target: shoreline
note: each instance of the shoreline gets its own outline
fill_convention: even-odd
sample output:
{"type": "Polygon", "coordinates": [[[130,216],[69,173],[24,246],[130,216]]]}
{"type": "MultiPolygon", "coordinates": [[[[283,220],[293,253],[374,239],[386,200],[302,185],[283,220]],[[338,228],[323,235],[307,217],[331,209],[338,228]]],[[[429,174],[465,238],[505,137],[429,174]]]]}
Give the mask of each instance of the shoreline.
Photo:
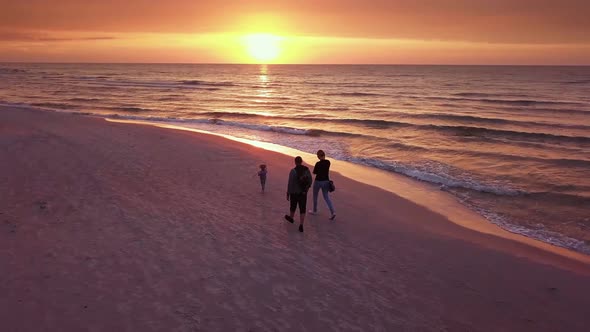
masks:
{"type": "MultiPolygon", "coordinates": [[[[385,170],[360,164],[335,159],[331,159],[333,164],[340,168],[336,173],[367,185],[376,187],[408,200],[445,217],[451,222],[471,230],[519,242],[554,254],[590,264],[590,254],[557,244],[545,241],[536,237],[526,235],[501,226],[471,208],[460,203],[455,196],[440,190],[439,186],[385,170]],[[422,202],[436,202],[436,204],[427,204],[422,202]]],[[[166,121],[153,121],[122,118],[92,113],[54,110],[24,105],[0,105],[0,108],[13,108],[34,111],[48,112],[101,119],[108,122],[144,125],[175,130],[186,131],[215,136],[288,156],[295,155],[301,155],[306,160],[316,160],[316,155],[274,143],[253,140],[184,126],[166,121]]],[[[581,240],[570,238],[576,242],[581,240]]]]}
{"type": "MultiPolygon", "coordinates": [[[[505,229],[493,223],[480,214],[459,203],[454,196],[440,190],[434,185],[426,183],[397,174],[372,167],[334,159],[330,159],[334,169],[331,173],[337,173],[352,180],[381,189],[408,200],[422,207],[445,217],[451,222],[468,229],[525,244],[555,254],[585,263],[590,265],[590,255],[568,248],[560,246],[505,229]]],[[[316,155],[273,143],[263,142],[171,124],[150,121],[119,119],[96,116],[110,122],[152,126],[162,128],[200,133],[219,137],[290,156],[299,155],[303,157],[305,161],[315,161],[316,155]]]]}
{"type": "Polygon", "coordinates": [[[0,174],[0,184],[7,194],[0,202],[0,270],[11,272],[0,286],[0,318],[8,330],[111,330],[148,331],[235,330],[239,329],[308,331],[357,330],[491,331],[495,330],[584,331],[590,322],[587,317],[590,265],[557,253],[457,225],[444,216],[386,190],[334,173],[337,189],[333,197],[338,216],[335,222],[328,221],[322,200],[319,216],[308,216],[304,234],[281,218],[288,206],[284,196],[286,175],[292,166],[292,157],[212,135],[149,126],[111,122],[102,118],[0,107],[0,174]],[[269,166],[266,194],[262,194],[254,174],[260,160],[269,166]]]}
{"type": "MultiPolygon", "coordinates": [[[[568,251],[590,257],[590,247],[585,239],[585,233],[573,233],[554,229],[554,225],[559,225],[559,218],[548,216],[540,223],[531,226],[530,221],[535,220],[533,216],[525,217],[518,220],[505,219],[499,212],[500,206],[488,209],[466,202],[459,202],[465,199],[450,192],[438,194],[442,191],[448,191],[445,185],[439,185],[373,166],[350,162],[338,161],[348,174],[364,183],[375,186],[410,200],[429,209],[445,216],[455,223],[474,230],[520,241],[524,241],[533,246],[549,248],[563,248],[568,251]],[[383,185],[392,181],[395,185],[383,185]],[[367,177],[366,173],[372,174],[367,177]]],[[[25,105],[8,105],[8,107],[16,107],[26,109],[38,109],[47,111],[96,117],[109,121],[113,121],[152,125],[166,128],[186,130],[207,134],[217,135],[232,140],[256,146],[262,146],[266,143],[265,149],[281,153],[297,153],[308,156],[314,161],[315,156],[296,149],[274,144],[240,138],[226,134],[219,134],[213,131],[193,128],[189,123],[178,122],[173,118],[156,117],[152,120],[134,116],[125,116],[104,114],[89,112],[79,112],[39,108],[25,105]]]]}

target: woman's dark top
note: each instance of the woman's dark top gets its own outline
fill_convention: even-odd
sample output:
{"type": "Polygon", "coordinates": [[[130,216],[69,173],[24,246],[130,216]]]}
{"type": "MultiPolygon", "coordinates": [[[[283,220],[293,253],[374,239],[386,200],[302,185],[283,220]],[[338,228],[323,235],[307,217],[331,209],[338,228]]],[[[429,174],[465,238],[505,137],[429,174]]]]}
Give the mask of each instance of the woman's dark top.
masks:
{"type": "Polygon", "coordinates": [[[329,175],[330,161],[325,159],[317,162],[314,167],[313,172],[316,176],[316,181],[328,181],[329,179],[329,175]]]}

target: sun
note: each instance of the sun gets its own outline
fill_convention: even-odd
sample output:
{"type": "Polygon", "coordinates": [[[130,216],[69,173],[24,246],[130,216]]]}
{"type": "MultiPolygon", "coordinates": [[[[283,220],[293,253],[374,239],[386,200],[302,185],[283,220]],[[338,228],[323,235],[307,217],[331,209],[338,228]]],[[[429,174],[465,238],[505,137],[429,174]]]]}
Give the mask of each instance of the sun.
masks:
{"type": "Polygon", "coordinates": [[[279,56],[281,52],[281,44],[282,37],[270,34],[252,34],[244,37],[245,46],[250,57],[257,62],[262,63],[266,63],[275,61],[279,56]]]}

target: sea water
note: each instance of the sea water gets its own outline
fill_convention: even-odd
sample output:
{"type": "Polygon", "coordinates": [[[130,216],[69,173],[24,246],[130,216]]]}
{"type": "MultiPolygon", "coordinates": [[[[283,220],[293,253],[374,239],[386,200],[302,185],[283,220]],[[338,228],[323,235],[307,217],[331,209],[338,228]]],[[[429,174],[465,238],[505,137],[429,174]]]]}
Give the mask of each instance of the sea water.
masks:
{"type": "Polygon", "coordinates": [[[103,115],[109,117],[166,122],[233,136],[278,144],[313,153],[318,149],[324,149],[331,158],[362,164],[396,173],[435,185],[455,196],[462,203],[507,230],[590,254],[590,67],[482,66],[383,66],[361,65],[242,65],[152,64],[8,64],[0,64],[0,102],[4,104],[28,106],[42,109],[103,115]]]}

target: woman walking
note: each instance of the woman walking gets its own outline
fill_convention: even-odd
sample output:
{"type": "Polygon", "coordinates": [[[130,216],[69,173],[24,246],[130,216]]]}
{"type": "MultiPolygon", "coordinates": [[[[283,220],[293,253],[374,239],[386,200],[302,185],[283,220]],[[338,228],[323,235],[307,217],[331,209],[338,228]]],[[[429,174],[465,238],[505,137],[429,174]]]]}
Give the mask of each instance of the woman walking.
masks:
{"type": "Polygon", "coordinates": [[[318,194],[320,189],[322,190],[322,194],[331,214],[330,220],[334,220],[336,216],[334,208],[329,194],[330,182],[329,174],[330,162],[329,160],[325,159],[325,154],[323,150],[317,150],[317,156],[319,160],[314,167],[313,172],[316,176],[313,186],[313,211],[310,211],[311,214],[317,214],[317,208],[318,194]]]}

